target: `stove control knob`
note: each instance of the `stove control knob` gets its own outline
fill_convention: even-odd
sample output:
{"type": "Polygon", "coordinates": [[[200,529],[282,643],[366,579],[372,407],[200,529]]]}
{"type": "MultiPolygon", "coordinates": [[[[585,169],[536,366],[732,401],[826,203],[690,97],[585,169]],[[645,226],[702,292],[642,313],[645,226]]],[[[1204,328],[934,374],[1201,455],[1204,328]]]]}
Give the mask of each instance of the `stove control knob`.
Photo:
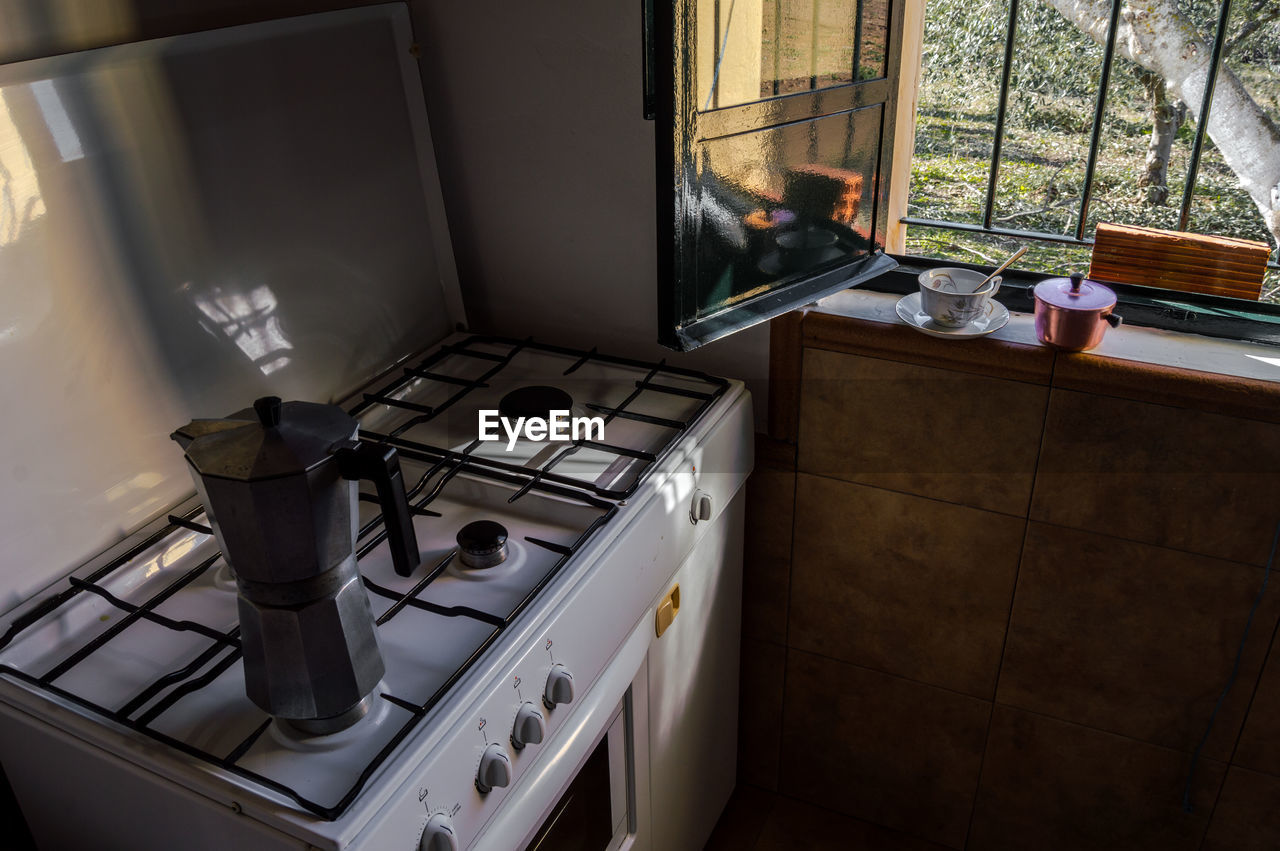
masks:
{"type": "Polygon", "coordinates": [[[510,757],[502,745],[494,743],[488,745],[482,755],[476,779],[477,789],[482,793],[487,793],[495,787],[505,787],[509,785],[511,778],[511,768],[510,757]]]}
{"type": "Polygon", "coordinates": [[[428,821],[423,831],[419,844],[419,851],[458,851],[459,846],[456,834],[449,818],[443,814],[434,814],[428,821]]]}
{"type": "Polygon", "coordinates": [[[701,521],[711,520],[713,515],[713,505],[711,495],[697,488],[694,493],[690,508],[690,521],[695,524],[701,521]]]}
{"type": "Polygon", "coordinates": [[[514,724],[511,739],[513,746],[518,750],[522,749],[529,744],[540,744],[544,739],[546,728],[546,723],[543,715],[532,702],[524,702],[518,711],[514,724]]]}
{"type": "Polygon", "coordinates": [[[557,705],[570,703],[574,699],[573,676],[561,663],[555,663],[552,667],[547,679],[544,694],[544,703],[548,709],[554,709],[557,705]]]}

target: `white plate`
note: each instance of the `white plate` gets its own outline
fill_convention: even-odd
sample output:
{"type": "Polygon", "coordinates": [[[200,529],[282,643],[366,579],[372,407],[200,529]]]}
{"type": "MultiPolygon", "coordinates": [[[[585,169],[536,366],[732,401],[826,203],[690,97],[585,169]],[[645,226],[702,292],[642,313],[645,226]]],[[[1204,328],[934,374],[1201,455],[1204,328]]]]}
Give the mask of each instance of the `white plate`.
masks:
{"type": "Polygon", "coordinates": [[[921,307],[921,297],[919,291],[901,298],[896,305],[897,315],[907,324],[928,335],[942,338],[965,339],[987,335],[1003,327],[1008,323],[1010,316],[1008,309],[997,301],[989,301],[987,309],[984,315],[965,326],[952,328],[937,324],[921,307]]]}

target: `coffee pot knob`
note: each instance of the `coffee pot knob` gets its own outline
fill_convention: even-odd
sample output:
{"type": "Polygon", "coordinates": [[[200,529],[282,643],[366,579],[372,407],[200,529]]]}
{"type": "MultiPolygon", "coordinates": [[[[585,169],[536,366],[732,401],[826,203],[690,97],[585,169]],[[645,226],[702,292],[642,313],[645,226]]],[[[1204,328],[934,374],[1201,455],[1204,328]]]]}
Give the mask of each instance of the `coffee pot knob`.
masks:
{"type": "Polygon", "coordinates": [[[271,428],[277,427],[281,421],[282,409],[282,401],[280,397],[274,396],[267,396],[255,400],[253,407],[259,421],[264,427],[271,428]]]}

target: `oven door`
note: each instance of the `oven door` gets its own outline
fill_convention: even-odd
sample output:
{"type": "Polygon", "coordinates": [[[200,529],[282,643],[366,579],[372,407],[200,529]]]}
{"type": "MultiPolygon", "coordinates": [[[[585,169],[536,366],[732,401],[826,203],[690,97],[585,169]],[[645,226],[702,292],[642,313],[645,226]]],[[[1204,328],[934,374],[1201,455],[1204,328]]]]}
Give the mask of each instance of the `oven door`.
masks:
{"type": "Polygon", "coordinates": [[[643,618],[562,728],[542,747],[546,749],[538,763],[526,774],[472,846],[477,851],[510,851],[517,848],[535,851],[647,851],[651,848],[649,791],[648,680],[647,652],[653,636],[650,612],[643,618]]]}

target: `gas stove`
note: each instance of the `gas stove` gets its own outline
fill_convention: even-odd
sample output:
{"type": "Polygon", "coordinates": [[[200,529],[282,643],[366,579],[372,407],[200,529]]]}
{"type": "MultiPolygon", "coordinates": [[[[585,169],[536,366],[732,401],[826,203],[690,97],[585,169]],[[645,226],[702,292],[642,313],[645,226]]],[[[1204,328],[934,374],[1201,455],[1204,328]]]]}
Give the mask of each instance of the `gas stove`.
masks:
{"type": "MultiPolygon", "coordinates": [[[[0,66],[0,99],[11,105],[43,211],[5,251],[25,278],[24,308],[0,365],[10,392],[43,414],[15,420],[12,445],[21,447],[4,516],[10,545],[0,558],[0,759],[37,842],[49,849],[89,844],[123,848],[502,849],[561,846],[560,829],[583,830],[592,849],[698,848],[734,785],[744,479],[752,466],[752,403],[742,384],[686,369],[525,339],[469,335],[433,154],[408,8],[393,2],[0,66]],[[342,585],[328,588],[329,564],[302,577],[235,575],[218,549],[233,517],[241,543],[267,526],[252,497],[207,509],[191,493],[192,448],[167,439],[182,423],[254,406],[263,429],[284,423],[280,400],[341,404],[339,453],[396,449],[408,499],[384,520],[376,487],[357,489],[355,560],[342,524],[314,525],[342,539],[342,585]],[[383,665],[310,665],[353,631],[311,619],[329,591],[360,611],[383,665]],[[358,672],[354,703],[310,713],[248,695],[253,682],[307,681],[316,693],[350,693],[349,682],[321,682],[331,672],[358,672]],[[242,619],[249,587],[292,652],[254,680],[266,617],[242,619]],[[416,537],[417,560],[399,522],[406,513],[416,537]]],[[[324,482],[350,508],[353,487],[345,470],[324,482]]]]}
{"type": "MultiPolygon", "coordinates": [[[[361,423],[361,438],[397,445],[423,564],[407,578],[395,572],[373,487],[361,485],[358,566],[372,605],[386,670],[365,717],[338,733],[310,737],[267,715],[246,697],[238,635],[235,582],[198,505],[172,515],[116,554],[77,576],[16,619],[0,640],[0,671],[25,690],[18,703],[45,713],[56,707],[103,725],[123,747],[182,761],[200,777],[192,785],[238,800],[247,795],[271,810],[286,802],[295,825],[339,821],[390,766],[423,759],[412,745],[475,666],[490,672],[500,658],[520,650],[513,624],[547,618],[555,590],[593,571],[604,598],[625,591],[624,560],[582,553],[619,536],[605,534],[620,513],[629,527],[639,514],[670,513],[647,494],[644,509],[630,504],[652,475],[655,491],[678,497],[670,481],[677,470],[697,475],[684,440],[728,394],[741,403],[741,386],[695,372],[525,341],[473,336],[448,343],[353,400],[348,409],[361,423]],[[599,413],[605,421],[602,440],[521,441],[507,453],[503,443],[476,440],[477,412],[527,387],[556,388],[582,410],[599,413]]],[[[648,602],[647,597],[613,605],[623,624],[648,602]]],[[[688,513],[679,514],[677,530],[692,526],[688,513]]],[[[589,667],[573,673],[589,684],[589,667]]]]}

